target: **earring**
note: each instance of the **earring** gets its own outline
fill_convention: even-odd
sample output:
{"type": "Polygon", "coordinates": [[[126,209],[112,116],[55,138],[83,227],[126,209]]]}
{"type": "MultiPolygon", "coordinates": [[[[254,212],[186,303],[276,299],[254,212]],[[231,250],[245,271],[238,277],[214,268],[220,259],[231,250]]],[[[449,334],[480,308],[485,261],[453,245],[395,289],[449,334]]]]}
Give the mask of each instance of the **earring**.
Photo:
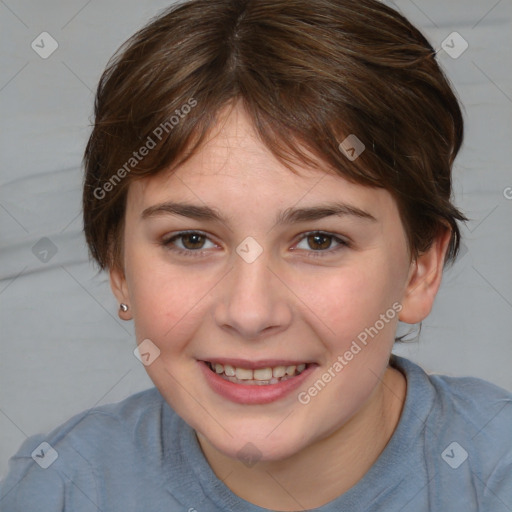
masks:
{"type": "Polygon", "coordinates": [[[121,303],[120,306],[120,310],[124,312],[127,312],[129,308],[127,304],[121,303]]]}

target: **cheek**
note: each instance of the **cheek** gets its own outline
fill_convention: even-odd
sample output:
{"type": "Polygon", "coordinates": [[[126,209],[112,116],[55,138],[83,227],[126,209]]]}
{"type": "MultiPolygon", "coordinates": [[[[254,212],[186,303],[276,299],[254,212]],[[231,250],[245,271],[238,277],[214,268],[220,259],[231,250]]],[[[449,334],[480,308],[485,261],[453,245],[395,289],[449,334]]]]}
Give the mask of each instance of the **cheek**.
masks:
{"type": "Polygon", "coordinates": [[[146,257],[141,253],[134,252],[127,259],[127,276],[135,321],[135,329],[138,340],[149,338],[162,349],[165,347],[179,350],[178,340],[185,340],[190,334],[193,327],[204,312],[201,312],[201,301],[214,284],[206,272],[196,276],[190,270],[170,265],[160,259],[146,257]],[[173,345],[167,342],[172,339],[173,345]]]}
{"type": "Polygon", "coordinates": [[[308,316],[310,324],[318,327],[318,334],[325,342],[334,358],[348,350],[353,340],[358,340],[363,344],[377,338],[389,340],[389,343],[381,343],[371,350],[388,350],[393,339],[398,318],[398,312],[392,306],[400,296],[398,283],[390,276],[389,264],[382,258],[362,258],[359,265],[349,265],[334,272],[330,269],[328,273],[302,276],[300,282],[296,283],[297,294],[302,300],[304,314],[308,316]],[[378,261],[378,265],[373,262],[378,261]]]}

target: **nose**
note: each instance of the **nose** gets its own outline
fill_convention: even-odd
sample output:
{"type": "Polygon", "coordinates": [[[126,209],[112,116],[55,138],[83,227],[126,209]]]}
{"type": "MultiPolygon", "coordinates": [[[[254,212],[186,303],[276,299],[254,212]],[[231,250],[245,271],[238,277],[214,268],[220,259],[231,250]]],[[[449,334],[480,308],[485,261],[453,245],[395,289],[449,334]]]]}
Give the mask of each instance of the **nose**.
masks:
{"type": "Polygon", "coordinates": [[[289,301],[289,291],[278,276],[276,271],[271,268],[265,251],[254,261],[249,263],[237,255],[234,259],[234,266],[222,282],[219,290],[214,317],[217,324],[221,329],[227,330],[239,338],[250,340],[257,340],[270,335],[274,335],[287,329],[292,319],[292,313],[289,301]]]}

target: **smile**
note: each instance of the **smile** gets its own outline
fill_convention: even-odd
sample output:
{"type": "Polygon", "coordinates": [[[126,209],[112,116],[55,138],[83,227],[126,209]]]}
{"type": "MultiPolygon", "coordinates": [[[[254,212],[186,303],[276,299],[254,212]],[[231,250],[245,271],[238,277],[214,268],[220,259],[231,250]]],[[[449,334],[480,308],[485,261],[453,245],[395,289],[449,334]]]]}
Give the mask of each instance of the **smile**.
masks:
{"type": "Polygon", "coordinates": [[[218,375],[228,381],[235,383],[239,383],[247,385],[272,385],[292,378],[302,373],[307,367],[307,363],[302,363],[298,365],[289,365],[287,366],[281,365],[273,367],[268,367],[253,369],[238,367],[233,366],[229,364],[206,362],[210,369],[218,375]]]}
{"type": "Polygon", "coordinates": [[[293,361],[280,361],[272,360],[256,362],[244,360],[217,360],[213,361],[197,360],[198,364],[207,384],[211,390],[221,397],[232,402],[246,405],[267,404],[287,397],[303,383],[318,368],[318,364],[293,361]]]}

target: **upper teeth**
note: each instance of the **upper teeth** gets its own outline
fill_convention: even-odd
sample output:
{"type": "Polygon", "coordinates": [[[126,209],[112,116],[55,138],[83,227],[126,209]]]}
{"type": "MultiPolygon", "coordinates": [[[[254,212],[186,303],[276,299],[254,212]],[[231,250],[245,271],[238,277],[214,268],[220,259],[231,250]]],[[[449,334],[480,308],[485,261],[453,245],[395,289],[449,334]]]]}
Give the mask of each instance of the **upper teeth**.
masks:
{"type": "Polygon", "coordinates": [[[286,375],[291,376],[302,372],[307,365],[303,363],[298,365],[282,366],[270,367],[255,369],[255,370],[231,366],[227,364],[211,363],[212,369],[214,369],[217,374],[224,374],[229,377],[235,377],[240,380],[255,380],[266,381],[275,378],[280,378],[286,375]]]}

